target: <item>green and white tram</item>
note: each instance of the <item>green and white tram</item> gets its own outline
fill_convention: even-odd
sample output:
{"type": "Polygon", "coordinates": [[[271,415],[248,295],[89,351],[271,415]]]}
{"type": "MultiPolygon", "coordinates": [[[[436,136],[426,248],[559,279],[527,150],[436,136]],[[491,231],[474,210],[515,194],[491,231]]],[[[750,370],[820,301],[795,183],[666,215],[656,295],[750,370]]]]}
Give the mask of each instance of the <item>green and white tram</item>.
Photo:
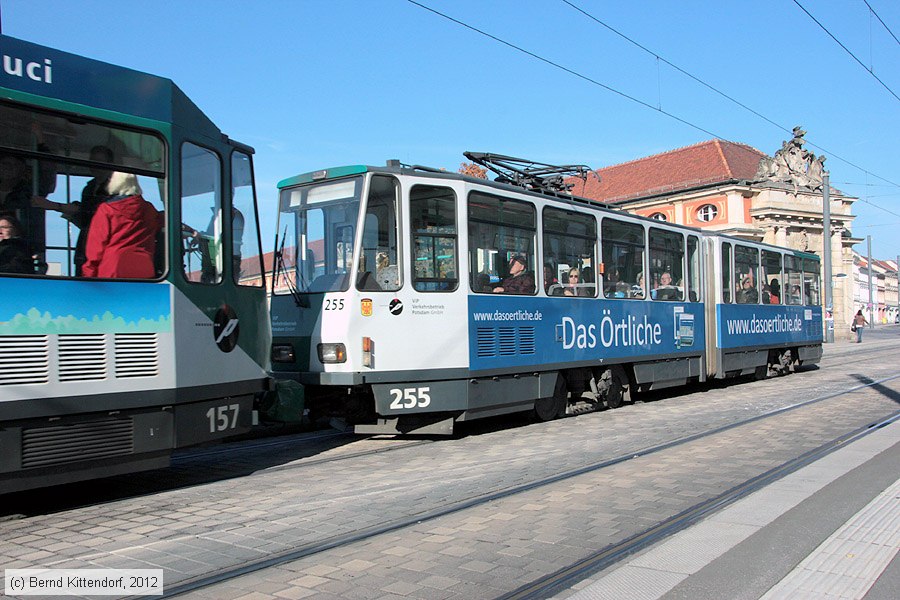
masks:
{"type": "Polygon", "coordinates": [[[270,341],[252,165],[252,149],[229,139],[169,80],[0,35],[0,352],[0,493],[167,466],[172,449],[210,441],[246,431],[251,425],[254,396],[267,387],[266,367],[270,341]],[[120,196],[109,196],[112,175],[139,183],[145,214],[156,215],[156,223],[127,214],[120,196]],[[87,268],[114,251],[123,268],[110,270],[87,268]],[[144,270],[133,270],[134,237],[141,235],[144,270]]]}

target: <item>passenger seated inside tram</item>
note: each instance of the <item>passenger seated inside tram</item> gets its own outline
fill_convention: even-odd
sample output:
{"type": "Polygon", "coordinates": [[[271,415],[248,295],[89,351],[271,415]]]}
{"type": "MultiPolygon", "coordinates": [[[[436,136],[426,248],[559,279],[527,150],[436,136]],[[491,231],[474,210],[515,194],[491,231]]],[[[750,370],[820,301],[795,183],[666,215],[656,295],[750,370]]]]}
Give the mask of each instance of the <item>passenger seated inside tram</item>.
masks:
{"type": "Polygon", "coordinates": [[[581,284],[581,277],[580,270],[576,267],[574,267],[569,270],[567,277],[568,281],[563,291],[563,295],[568,296],[585,297],[591,295],[590,291],[581,284]]]}
{"type": "Polygon", "coordinates": [[[1,213],[0,218],[0,272],[5,273],[35,274],[35,255],[26,241],[21,236],[21,227],[15,217],[10,213],[1,213]]]}
{"type": "Polygon", "coordinates": [[[631,286],[630,297],[640,299],[644,298],[644,276],[642,271],[637,273],[636,284],[631,286]]]}
{"type": "Polygon", "coordinates": [[[678,290],[675,286],[672,285],[672,275],[667,271],[663,271],[660,276],[657,284],[651,292],[651,298],[658,300],[670,300],[677,299],[679,295],[678,290]]]}
{"type": "Polygon", "coordinates": [[[559,284],[558,280],[554,274],[554,269],[551,263],[544,264],[544,272],[543,270],[544,277],[543,281],[546,295],[559,295],[556,293],[559,288],[559,284]]]}
{"type": "Polygon", "coordinates": [[[740,288],[736,296],[737,303],[742,304],[756,304],[759,300],[759,294],[754,285],[752,275],[751,273],[747,273],[742,276],[740,288]]]}
{"type": "Polygon", "coordinates": [[[769,284],[770,302],[772,304],[780,304],[780,285],[778,280],[773,278],[769,284]]]}
{"type": "Polygon", "coordinates": [[[510,259],[508,266],[508,271],[509,275],[501,281],[499,285],[493,288],[493,293],[532,295],[535,291],[535,283],[533,274],[527,271],[527,259],[522,255],[513,255],[510,259]]]}
{"type": "Polygon", "coordinates": [[[34,184],[32,175],[24,159],[17,156],[2,154],[0,158],[0,211],[12,214],[18,221],[20,237],[24,238],[35,252],[43,253],[45,244],[45,212],[41,204],[43,200],[34,193],[34,184]]]}

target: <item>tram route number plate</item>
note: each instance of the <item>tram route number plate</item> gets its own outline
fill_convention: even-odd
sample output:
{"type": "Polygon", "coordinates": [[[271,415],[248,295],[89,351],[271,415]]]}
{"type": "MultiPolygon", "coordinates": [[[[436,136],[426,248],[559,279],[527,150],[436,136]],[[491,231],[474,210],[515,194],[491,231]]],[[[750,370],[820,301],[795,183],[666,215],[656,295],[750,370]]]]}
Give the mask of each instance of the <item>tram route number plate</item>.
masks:
{"type": "Polygon", "coordinates": [[[176,430],[176,448],[217,439],[249,431],[252,424],[252,396],[248,395],[174,406],[176,430]]]}
{"type": "Polygon", "coordinates": [[[377,414],[384,415],[424,412],[436,412],[458,410],[465,410],[467,395],[465,381],[423,381],[415,382],[373,384],[372,388],[375,396],[377,414]]]}

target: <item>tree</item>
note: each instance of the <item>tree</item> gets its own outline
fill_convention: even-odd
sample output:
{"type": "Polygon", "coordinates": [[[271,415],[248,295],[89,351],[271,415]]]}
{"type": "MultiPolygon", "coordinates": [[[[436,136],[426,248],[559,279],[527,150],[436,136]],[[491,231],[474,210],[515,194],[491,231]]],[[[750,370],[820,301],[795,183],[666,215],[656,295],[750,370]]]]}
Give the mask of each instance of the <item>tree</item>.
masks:
{"type": "Polygon", "coordinates": [[[463,162],[460,166],[458,173],[465,175],[482,179],[487,179],[487,170],[471,162],[463,162]]]}

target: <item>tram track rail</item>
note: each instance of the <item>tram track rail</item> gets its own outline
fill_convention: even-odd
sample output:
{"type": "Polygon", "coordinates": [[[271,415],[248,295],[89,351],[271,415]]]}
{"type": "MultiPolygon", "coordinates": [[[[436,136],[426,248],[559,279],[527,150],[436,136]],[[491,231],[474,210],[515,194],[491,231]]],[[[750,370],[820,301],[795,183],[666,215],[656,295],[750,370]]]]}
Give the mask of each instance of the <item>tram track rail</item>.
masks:
{"type": "MultiPolygon", "coordinates": [[[[398,519],[299,546],[262,559],[188,579],[168,587],[162,597],[173,598],[229,581],[261,570],[282,565],[331,550],[363,542],[371,538],[547,486],[645,456],[651,455],[756,422],[885,383],[900,378],[900,373],[849,387],[713,428],[608,459],[598,461],[521,484],[493,491],[398,519]]],[[[702,502],[670,518],[574,564],[511,592],[502,598],[525,598],[544,597],[548,591],[561,589],[624,558],[680,530],[764,486],[824,456],[833,450],[900,419],[900,411],[895,411],[879,420],[837,437],[802,455],[775,467],[717,496],[702,502]]]]}
{"type": "Polygon", "coordinates": [[[881,428],[900,420],[900,410],[888,417],[831,440],[800,456],[775,467],[719,495],[699,503],[676,515],[576,562],[547,576],[537,579],[513,591],[498,597],[497,600],[528,600],[550,597],[644,549],[653,545],[695,524],[710,515],[802,468],[817,461],[837,449],[855,441],[881,428]]]}
{"type": "MultiPolygon", "coordinates": [[[[185,477],[169,487],[160,484],[164,479],[155,479],[152,486],[138,489],[134,494],[117,495],[111,498],[107,496],[90,496],[87,501],[77,503],[67,502],[62,505],[52,505],[33,511],[22,509],[0,516],[0,522],[14,521],[102,503],[112,499],[117,500],[126,497],[141,496],[192,485],[201,485],[211,480],[200,477],[195,479],[190,476],[190,472],[206,462],[219,458],[232,457],[246,458],[254,453],[270,451],[290,453],[307,448],[315,449],[316,444],[325,444],[335,440],[346,440],[349,446],[372,438],[359,436],[349,431],[325,430],[301,434],[267,436],[211,446],[185,449],[173,455],[169,469],[181,470],[185,477]]],[[[351,450],[318,457],[304,456],[300,458],[286,457],[284,464],[277,464],[256,468],[226,468],[227,473],[219,475],[214,479],[225,479],[237,477],[252,477],[279,472],[304,469],[330,463],[373,456],[435,443],[442,440],[428,439],[402,439],[384,440],[388,445],[356,451],[351,450]]],[[[868,361],[867,355],[883,351],[885,344],[873,344],[863,348],[856,347],[839,353],[826,355],[826,360],[838,360],[844,365],[868,361]]],[[[714,388],[749,384],[728,379],[709,382],[688,387],[707,386],[714,388]]],[[[671,389],[660,392],[652,392],[649,400],[666,399],[672,394],[671,389]]],[[[572,418],[596,411],[596,407],[566,416],[572,418]]],[[[648,401],[648,398],[637,398],[639,402],[648,401]]],[[[335,449],[327,446],[326,452],[335,449]]],[[[28,506],[35,507],[34,503],[28,502],[28,506]]],[[[119,492],[127,488],[118,487],[119,492]]]]}
{"type": "MultiPolygon", "coordinates": [[[[285,439],[282,435],[277,438],[268,437],[225,445],[198,449],[192,449],[172,456],[172,465],[176,467],[207,458],[251,452],[266,449],[287,449],[333,439],[346,439],[354,441],[368,439],[349,431],[326,430],[299,437],[293,435],[285,439]]],[[[271,467],[258,471],[261,473],[306,467],[330,462],[362,457],[433,443],[435,440],[414,440],[407,443],[400,443],[387,447],[347,453],[335,456],[304,460],[298,463],[271,467]]],[[[865,348],[851,348],[839,353],[830,353],[824,357],[823,362],[839,360],[841,364],[851,364],[869,361],[868,355],[880,352],[883,348],[870,346],[865,348]],[[848,360],[847,356],[855,357],[848,360]]],[[[712,384],[720,383],[724,385],[736,384],[730,380],[714,380],[712,384]]]]}
{"type": "MultiPolygon", "coordinates": [[[[353,441],[367,439],[352,432],[344,431],[324,431],[300,438],[292,436],[288,439],[273,439],[269,438],[188,451],[172,456],[172,466],[181,466],[191,462],[224,455],[243,454],[257,450],[274,448],[279,449],[301,446],[309,442],[319,442],[323,440],[346,438],[353,441]]],[[[348,453],[335,456],[306,460],[299,463],[271,467],[258,471],[261,473],[279,471],[323,464],[324,463],[368,456],[434,443],[434,440],[416,440],[387,447],[348,453]]],[[[842,359],[841,364],[852,364],[869,360],[865,357],[858,357],[860,353],[869,354],[877,352],[879,348],[873,348],[851,353],[858,358],[851,360],[842,359]]],[[[715,380],[726,385],[735,384],[730,380],[715,380]]],[[[843,355],[828,357],[836,360],[843,355]]],[[[594,412],[595,409],[583,412],[594,412]]]]}

